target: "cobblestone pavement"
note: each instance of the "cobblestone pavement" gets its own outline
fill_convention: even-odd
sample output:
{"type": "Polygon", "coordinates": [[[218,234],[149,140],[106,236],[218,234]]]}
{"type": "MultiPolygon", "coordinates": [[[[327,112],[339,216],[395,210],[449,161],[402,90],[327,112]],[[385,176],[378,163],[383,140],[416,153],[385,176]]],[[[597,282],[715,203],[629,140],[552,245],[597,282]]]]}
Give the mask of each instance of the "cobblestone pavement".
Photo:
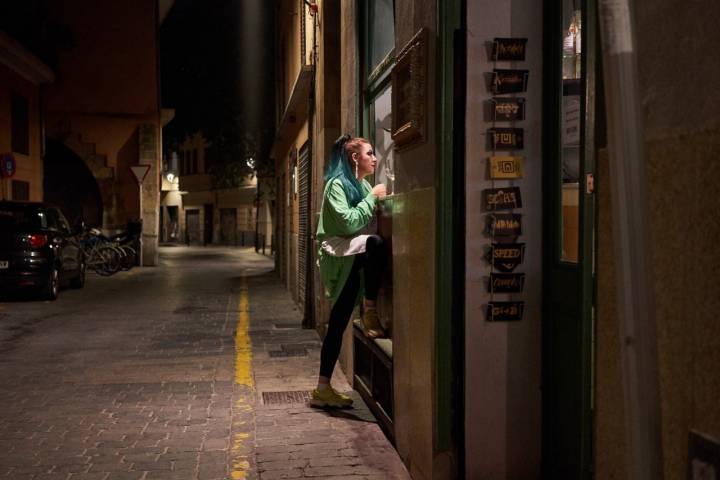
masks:
{"type": "MultiPolygon", "coordinates": [[[[333,412],[308,408],[303,401],[314,383],[319,357],[319,339],[314,331],[299,329],[301,316],[271,271],[272,262],[248,249],[176,247],[162,249],[160,267],[136,269],[108,278],[90,276],[84,290],[65,290],[56,302],[0,302],[0,478],[82,480],[181,480],[311,478],[322,479],[409,478],[398,456],[358,397],[356,409],[333,412]]],[[[333,383],[342,390],[350,390],[339,368],[333,383]]]]}

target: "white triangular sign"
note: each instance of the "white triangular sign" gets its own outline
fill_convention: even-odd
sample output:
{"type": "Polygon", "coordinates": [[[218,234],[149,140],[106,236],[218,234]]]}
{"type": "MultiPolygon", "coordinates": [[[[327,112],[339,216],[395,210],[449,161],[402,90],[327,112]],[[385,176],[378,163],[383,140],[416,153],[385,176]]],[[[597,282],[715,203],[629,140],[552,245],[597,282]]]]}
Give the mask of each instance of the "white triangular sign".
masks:
{"type": "Polygon", "coordinates": [[[140,165],[136,166],[129,166],[138,183],[142,184],[144,179],[149,171],[151,167],[150,165],[140,165]]]}

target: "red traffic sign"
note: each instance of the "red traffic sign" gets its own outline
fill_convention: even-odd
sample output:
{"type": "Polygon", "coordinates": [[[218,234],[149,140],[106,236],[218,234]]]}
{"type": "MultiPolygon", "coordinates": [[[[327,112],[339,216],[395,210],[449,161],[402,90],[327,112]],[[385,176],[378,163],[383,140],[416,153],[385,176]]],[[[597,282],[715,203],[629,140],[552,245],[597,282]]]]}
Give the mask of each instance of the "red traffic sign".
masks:
{"type": "Polygon", "coordinates": [[[151,167],[150,165],[138,165],[136,166],[130,166],[130,170],[137,180],[138,184],[142,184],[149,171],[151,167]]]}
{"type": "Polygon", "coordinates": [[[16,161],[14,155],[11,153],[7,153],[0,155],[1,160],[0,165],[0,176],[5,178],[9,178],[13,177],[16,171],[16,161]]]}

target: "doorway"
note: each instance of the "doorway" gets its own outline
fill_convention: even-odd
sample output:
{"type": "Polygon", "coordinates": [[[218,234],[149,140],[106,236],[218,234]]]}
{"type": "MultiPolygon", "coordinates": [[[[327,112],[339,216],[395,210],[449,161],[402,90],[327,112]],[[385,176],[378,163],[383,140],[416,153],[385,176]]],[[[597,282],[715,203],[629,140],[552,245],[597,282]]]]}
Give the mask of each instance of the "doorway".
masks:
{"type": "Polygon", "coordinates": [[[204,229],[203,244],[205,245],[213,243],[214,210],[213,204],[204,204],[204,229]]]}
{"type": "Polygon", "coordinates": [[[594,182],[595,169],[596,35],[595,0],[546,0],[545,42],[552,47],[545,49],[544,108],[543,131],[544,174],[543,331],[543,366],[542,370],[543,434],[542,453],[544,478],[564,478],[591,479],[593,470],[594,308],[595,279],[594,272],[595,205],[594,182]]]}
{"type": "Polygon", "coordinates": [[[222,208],[220,211],[221,223],[220,238],[222,245],[237,245],[237,208],[222,208]]]}
{"type": "Polygon", "coordinates": [[[200,216],[200,211],[196,209],[186,211],[186,243],[189,245],[197,245],[201,243],[200,216]]]}
{"type": "Polygon", "coordinates": [[[180,241],[179,234],[179,219],[178,206],[167,206],[167,234],[166,241],[171,242],[176,242],[180,241]]]}

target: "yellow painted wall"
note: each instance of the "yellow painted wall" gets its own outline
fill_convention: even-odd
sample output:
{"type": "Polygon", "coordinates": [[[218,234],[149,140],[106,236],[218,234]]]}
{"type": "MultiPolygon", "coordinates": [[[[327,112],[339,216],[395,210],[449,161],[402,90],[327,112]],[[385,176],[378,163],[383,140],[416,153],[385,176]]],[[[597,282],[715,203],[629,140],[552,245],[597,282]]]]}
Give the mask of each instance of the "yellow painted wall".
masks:
{"type": "Polygon", "coordinates": [[[40,201],[43,197],[43,169],[41,153],[39,106],[39,87],[21,77],[4,65],[0,64],[0,153],[11,153],[11,94],[15,93],[23,96],[28,100],[29,126],[29,155],[13,152],[16,162],[16,172],[13,178],[0,180],[1,187],[0,198],[6,200],[11,198],[11,191],[12,180],[29,182],[30,188],[29,196],[31,201],[40,201]]]}

